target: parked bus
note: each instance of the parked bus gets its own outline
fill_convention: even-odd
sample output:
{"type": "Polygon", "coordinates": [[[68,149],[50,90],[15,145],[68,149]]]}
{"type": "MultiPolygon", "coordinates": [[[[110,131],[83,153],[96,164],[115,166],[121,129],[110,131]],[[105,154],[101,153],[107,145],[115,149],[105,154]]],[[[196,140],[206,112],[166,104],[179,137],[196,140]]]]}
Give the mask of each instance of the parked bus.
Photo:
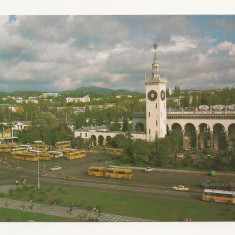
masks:
{"type": "Polygon", "coordinates": [[[11,143],[7,145],[12,149],[19,148],[20,147],[19,144],[15,143],[11,143]]]}
{"type": "Polygon", "coordinates": [[[40,145],[35,145],[33,146],[33,150],[37,150],[45,152],[49,150],[49,146],[44,144],[40,145]]]}
{"type": "Polygon", "coordinates": [[[0,145],[0,152],[11,152],[11,147],[9,145],[1,144],[0,145]]]}
{"type": "Polygon", "coordinates": [[[115,155],[121,155],[124,150],[122,149],[110,148],[106,148],[107,153],[115,155]]]}
{"type": "Polygon", "coordinates": [[[69,153],[64,153],[64,157],[69,160],[72,160],[85,157],[87,156],[87,152],[86,151],[82,151],[76,150],[78,151],[67,152],[69,153]]]}
{"type": "Polygon", "coordinates": [[[219,202],[231,204],[235,204],[235,192],[231,191],[216,190],[210,189],[205,189],[202,198],[202,200],[212,202],[219,202]]]}
{"type": "Polygon", "coordinates": [[[128,169],[120,168],[111,168],[99,167],[93,166],[88,168],[88,173],[89,175],[98,176],[103,176],[111,178],[128,179],[132,179],[133,177],[132,170],[128,169]]]}
{"type": "Polygon", "coordinates": [[[71,148],[71,141],[63,141],[59,142],[56,142],[55,145],[56,148],[71,148]]]}
{"type": "Polygon", "coordinates": [[[53,159],[54,158],[59,158],[63,157],[63,152],[59,151],[48,151],[47,153],[51,155],[53,159]]]}
{"type": "Polygon", "coordinates": [[[38,161],[38,154],[39,156],[39,160],[51,160],[52,156],[49,155],[49,154],[34,150],[29,151],[31,152],[21,153],[14,153],[13,155],[13,159],[19,160],[32,161],[38,161]]]}
{"type": "Polygon", "coordinates": [[[12,149],[12,153],[11,151],[12,154],[20,153],[24,153],[28,152],[28,149],[27,148],[23,148],[22,147],[18,148],[12,149]]]}
{"type": "Polygon", "coordinates": [[[21,148],[27,148],[28,150],[32,150],[34,148],[32,147],[34,146],[30,145],[26,144],[28,145],[20,145],[21,148]]]}
{"type": "Polygon", "coordinates": [[[63,154],[72,152],[79,151],[77,149],[67,148],[60,148],[62,149],[57,149],[55,150],[63,153],[63,154]]]}
{"type": "Polygon", "coordinates": [[[32,142],[35,144],[44,145],[46,143],[44,141],[39,140],[32,142]]]}
{"type": "Polygon", "coordinates": [[[13,155],[13,159],[20,160],[25,160],[25,153],[12,153],[13,155]]]}
{"type": "Polygon", "coordinates": [[[38,161],[38,154],[33,152],[30,152],[25,154],[25,159],[23,160],[30,161],[34,161],[32,162],[38,161]]]}
{"type": "Polygon", "coordinates": [[[45,161],[50,160],[52,159],[52,156],[50,154],[46,153],[42,153],[40,154],[39,155],[39,160],[47,160],[45,161]]]}
{"type": "Polygon", "coordinates": [[[88,171],[88,175],[93,176],[105,176],[105,167],[99,167],[91,166],[93,167],[89,167],[88,171]]]}

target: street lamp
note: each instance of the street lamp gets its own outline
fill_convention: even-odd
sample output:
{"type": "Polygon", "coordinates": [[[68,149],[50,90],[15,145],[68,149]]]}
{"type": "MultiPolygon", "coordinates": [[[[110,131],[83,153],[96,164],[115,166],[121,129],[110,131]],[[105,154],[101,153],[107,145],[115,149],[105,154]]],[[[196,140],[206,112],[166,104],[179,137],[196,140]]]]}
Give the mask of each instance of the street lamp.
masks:
{"type": "Polygon", "coordinates": [[[40,189],[40,178],[39,165],[39,142],[38,144],[38,189],[40,189]]]}

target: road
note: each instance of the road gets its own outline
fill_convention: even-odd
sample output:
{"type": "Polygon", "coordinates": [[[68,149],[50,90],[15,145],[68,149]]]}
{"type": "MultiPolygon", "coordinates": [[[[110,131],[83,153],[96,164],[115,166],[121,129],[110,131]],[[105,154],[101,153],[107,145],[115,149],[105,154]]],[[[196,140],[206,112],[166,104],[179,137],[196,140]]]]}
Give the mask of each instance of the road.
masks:
{"type": "MultiPolygon", "coordinates": [[[[193,191],[193,189],[189,192],[184,192],[172,191],[170,187],[161,187],[145,185],[128,181],[122,180],[118,182],[108,181],[101,181],[104,180],[97,177],[92,177],[88,179],[83,179],[72,181],[51,177],[42,176],[40,179],[41,185],[46,186],[66,187],[70,188],[91,190],[103,192],[109,192],[123,194],[141,196],[157,198],[178,200],[182,201],[197,202],[202,202],[200,199],[202,194],[202,190],[197,191],[193,191]]],[[[16,179],[19,179],[20,174],[21,178],[25,176],[28,180],[26,183],[36,185],[36,178],[37,180],[36,172],[30,169],[13,168],[6,166],[1,166],[0,175],[0,179],[4,177],[4,181],[0,182],[1,185],[5,185],[14,183],[16,179]]]]}
{"type": "Polygon", "coordinates": [[[96,182],[82,180],[70,181],[60,179],[56,179],[52,178],[43,177],[42,176],[41,181],[44,185],[52,185],[56,186],[72,188],[77,189],[84,189],[97,191],[104,192],[109,192],[123,194],[141,196],[159,198],[166,199],[170,199],[193,202],[191,201],[197,202],[202,202],[198,199],[201,197],[202,193],[196,192],[183,192],[173,191],[170,189],[163,189],[132,185],[112,184],[108,183],[96,182]]]}

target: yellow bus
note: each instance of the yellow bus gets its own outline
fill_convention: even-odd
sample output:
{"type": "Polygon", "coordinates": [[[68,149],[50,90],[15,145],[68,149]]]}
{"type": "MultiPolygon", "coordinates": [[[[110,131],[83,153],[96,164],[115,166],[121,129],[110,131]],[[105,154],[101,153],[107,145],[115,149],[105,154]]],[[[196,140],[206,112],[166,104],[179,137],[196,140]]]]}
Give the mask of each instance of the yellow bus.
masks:
{"type": "Polygon", "coordinates": [[[8,146],[12,149],[19,148],[21,146],[18,144],[14,143],[10,143],[8,146]]]}
{"type": "Polygon", "coordinates": [[[0,152],[11,152],[11,147],[8,145],[0,144],[0,152]]]}
{"type": "Polygon", "coordinates": [[[106,148],[107,153],[115,155],[121,155],[122,154],[124,150],[122,149],[110,148],[106,148]]]}
{"type": "Polygon", "coordinates": [[[51,160],[52,158],[53,157],[49,154],[47,153],[49,152],[44,152],[36,150],[30,150],[30,153],[35,155],[35,156],[37,159],[39,154],[39,160],[51,160]]]}
{"type": "Polygon", "coordinates": [[[49,146],[47,145],[43,145],[45,144],[41,145],[35,145],[33,146],[33,150],[37,150],[45,152],[49,150],[49,146]]]}
{"type": "Polygon", "coordinates": [[[88,175],[93,176],[103,176],[111,178],[128,179],[132,179],[133,177],[132,170],[128,169],[120,168],[111,168],[99,167],[93,166],[88,168],[88,175]]]}
{"type": "Polygon", "coordinates": [[[71,141],[63,141],[59,142],[56,142],[55,145],[56,148],[71,148],[71,141]]]}
{"type": "Polygon", "coordinates": [[[63,157],[63,152],[59,151],[48,151],[47,153],[51,155],[53,157],[51,158],[55,158],[54,159],[63,157]]]}
{"type": "Polygon", "coordinates": [[[25,160],[25,153],[13,153],[13,159],[20,160],[25,160]]]}
{"type": "Polygon", "coordinates": [[[46,153],[40,153],[39,156],[39,160],[51,160],[52,158],[52,156],[50,154],[46,153]]]}
{"type": "Polygon", "coordinates": [[[38,155],[35,153],[30,152],[25,154],[25,159],[23,160],[30,161],[34,161],[32,162],[38,161],[38,155]]]}
{"type": "Polygon", "coordinates": [[[88,168],[88,175],[93,176],[105,176],[105,167],[100,167],[92,166],[88,168]]]}
{"type": "Polygon", "coordinates": [[[235,192],[231,191],[216,190],[210,189],[205,189],[202,198],[202,200],[212,202],[219,202],[231,204],[235,204],[235,192]]]}
{"type": "Polygon", "coordinates": [[[128,179],[132,179],[133,177],[132,170],[128,169],[120,168],[106,168],[105,176],[108,177],[115,178],[128,179]]]}
{"type": "Polygon", "coordinates": [[[14,155],[14,154],[19,153],[24,153],[28,152],[28,149],[24,148],[20,148],[22,147],[18,148],[12,149],[11,153],[14,155]]]}
{"type": "Polygon", "coordinates": [[[86,151],[82,151],[76,150],[78,151],[75,151],[64,153],[64,157],[69,160],[72,160],[85,157],[87,156],[87,152],[86,151]]]}

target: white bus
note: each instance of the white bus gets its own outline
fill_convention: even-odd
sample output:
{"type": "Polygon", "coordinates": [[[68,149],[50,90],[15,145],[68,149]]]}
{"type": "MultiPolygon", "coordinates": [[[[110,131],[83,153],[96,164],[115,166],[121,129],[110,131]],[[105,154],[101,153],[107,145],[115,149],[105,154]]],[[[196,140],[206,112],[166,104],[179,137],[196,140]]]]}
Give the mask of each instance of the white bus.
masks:
{"type": "Polygon", "coordinates": [[[202,200],[212,202],[219,202],[231,204],[235,204],[235,192],[231,191],[216,190],[210,189],[205,189],[202,198],[202,200]]]}

